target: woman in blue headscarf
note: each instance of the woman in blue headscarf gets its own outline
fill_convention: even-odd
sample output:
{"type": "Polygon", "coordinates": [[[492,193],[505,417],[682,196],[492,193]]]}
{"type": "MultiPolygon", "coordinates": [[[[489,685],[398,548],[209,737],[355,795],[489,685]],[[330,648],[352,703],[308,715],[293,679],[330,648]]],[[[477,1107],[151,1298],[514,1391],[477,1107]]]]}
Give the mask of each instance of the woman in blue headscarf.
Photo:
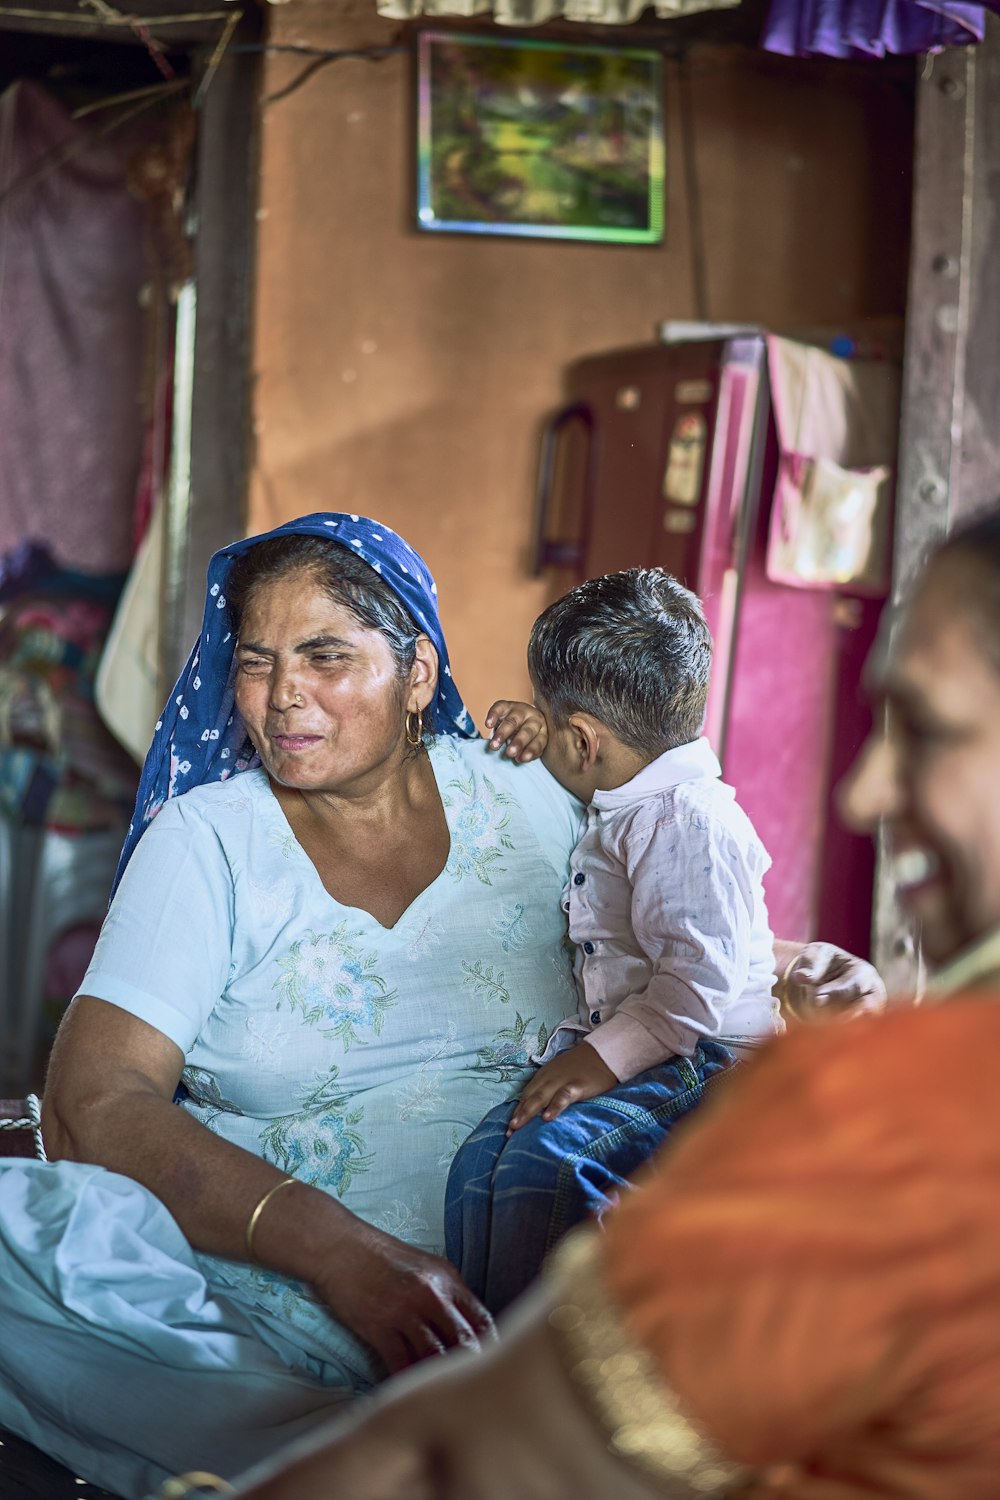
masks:
{"type": "Polygon", "coordinates": [[[548,1032],[575,1004],[559,899],[579,812],[543,768],[487,755],[452,680],[431,577],[422,559],[388,528],[348,515],[314,515],[223,550],[212,559],[202,635],[156,729],[110,911],[90,968],[55,1045],[42,1124],[52,1164],[27,1163],[0,1173],[0,1421],[93,1481],[137,1498],[180,1469],[242,1470],[386,1372],[490,1334],[490,1318],[441,1255],[444,1185],[453,1152],[486,1111],[519,1087],[548,1032]]]}
{"type": "Polygon", "coordinates": [[[212,559],[202,635],[155,731],[111,907],[93,961],[55,1043],[42,1121],[51,1163],[10,1163],[0,1176],[0,1421],[82,1475],[134,1500],[180,1470],[237,1474],[324,1418],[333,1406],[410,1362],[490,1336],[489,1317],[442,1255],[444,1182],[456,1149],[489,1108],[518,1092],[552,1028],[576,1006],[559,898],[581,811],[541,766],[488,755],[452,680],[431,577],[423,561],[390,529],[355,516],[320,514],[226,548],[212,559]]]}

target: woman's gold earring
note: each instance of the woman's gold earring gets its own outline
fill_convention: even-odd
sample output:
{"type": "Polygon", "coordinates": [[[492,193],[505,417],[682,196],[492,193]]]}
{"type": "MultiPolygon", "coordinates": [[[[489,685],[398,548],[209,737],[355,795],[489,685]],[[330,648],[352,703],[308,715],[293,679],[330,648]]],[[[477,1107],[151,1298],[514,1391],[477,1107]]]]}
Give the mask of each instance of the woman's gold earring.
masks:
{"type": "Polygon", "coordinates": [[[405,716],[404,723],[405,736],[408,744],[415,748],[420,747],[423,743],[423,717],[422,710],[408,711],[405,716]]]}

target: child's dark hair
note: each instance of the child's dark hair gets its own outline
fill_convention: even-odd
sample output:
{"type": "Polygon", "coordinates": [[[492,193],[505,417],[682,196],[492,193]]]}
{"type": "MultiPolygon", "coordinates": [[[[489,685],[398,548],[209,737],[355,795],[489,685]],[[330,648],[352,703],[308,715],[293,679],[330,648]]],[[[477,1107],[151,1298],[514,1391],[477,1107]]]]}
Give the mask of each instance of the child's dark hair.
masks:
{"type": "Polygon", "coordinates": [[[528,645],[528,666],[535,686],[558,727],[574,712],[584,711],[603,723],[625,744],[652,758],[698,737],[703,723],[712,655],[712,639],[698,598],[663,569],[635,568],[585,581],[548,607],[535,622],[528,645]]]}

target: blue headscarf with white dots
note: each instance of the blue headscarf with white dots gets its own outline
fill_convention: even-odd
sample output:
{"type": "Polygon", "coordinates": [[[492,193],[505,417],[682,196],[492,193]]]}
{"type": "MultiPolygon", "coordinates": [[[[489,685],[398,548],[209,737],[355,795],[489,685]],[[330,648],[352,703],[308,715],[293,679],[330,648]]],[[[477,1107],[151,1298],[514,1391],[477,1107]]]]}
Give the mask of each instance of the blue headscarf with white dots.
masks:
{"type": "Polygon", "coordinates": [[[225,780],[260,763],[235,704],[235,639],[227,609],[226,586],[234,561],[259,542],[290,535],[321,536],[353,551],[379,574],[437,650],[439,671],[436,695],[431,704],[437,731],[475,739],[477,730],[453,681],[438,613],[436,583],[422,558],[390,528],[361,516],[336,513],[315,513],[287,523],[267,533],[235,542],[213,554],[208,571],[208,588],[202,631],[157,724],[140,780],[135,810],[116,873],[115,888],[142,834],[165,802],[199,785],[225,780]]]}

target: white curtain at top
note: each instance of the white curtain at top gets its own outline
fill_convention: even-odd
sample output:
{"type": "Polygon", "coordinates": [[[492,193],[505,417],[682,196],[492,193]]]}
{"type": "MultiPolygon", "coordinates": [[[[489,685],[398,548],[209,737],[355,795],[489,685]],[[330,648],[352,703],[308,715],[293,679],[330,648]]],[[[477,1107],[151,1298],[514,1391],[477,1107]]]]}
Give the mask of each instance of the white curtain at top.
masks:
{"type": "Polygon", "coordinates": [[[378,12],[383,16],[407,21],[421,15],[468,18],[490,13],[497,24],[516,26],[537,25],[558,17],[575,22],[622,24],[634,22],[649,7],[659,19],[669,19],[706,10],[729,8],[739,4],[740,0],[593,0],[592,0],[376,0],[378,12]]]}

